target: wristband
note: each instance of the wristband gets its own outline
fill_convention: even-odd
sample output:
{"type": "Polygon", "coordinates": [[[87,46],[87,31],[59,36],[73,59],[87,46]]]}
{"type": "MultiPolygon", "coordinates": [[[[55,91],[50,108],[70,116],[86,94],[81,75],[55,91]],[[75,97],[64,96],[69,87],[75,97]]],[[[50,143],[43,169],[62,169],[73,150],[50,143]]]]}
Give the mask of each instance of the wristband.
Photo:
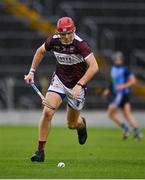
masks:
{"type": "Polygon", "coordinates": [[[77,85],[81,86],[82,88],[86,87],[80,83],[77,83],[77,85]]]}
{"type": "Polygon", "coordinates": [[[35,69],[33,68],[31,68],[29,72],[30,74],[34,74],[35,73],[35,69]]]}

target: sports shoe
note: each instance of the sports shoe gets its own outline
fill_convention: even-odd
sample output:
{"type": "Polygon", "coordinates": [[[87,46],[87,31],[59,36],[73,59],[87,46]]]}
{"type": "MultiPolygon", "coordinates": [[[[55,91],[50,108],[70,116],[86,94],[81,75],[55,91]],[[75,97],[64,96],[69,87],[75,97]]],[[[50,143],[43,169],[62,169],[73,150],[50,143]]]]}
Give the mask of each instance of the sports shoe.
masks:
{"type": "Polygon", "coordinates": [[[134,132],[134,139],[140,140],[144,137],[143,136],[139,129],[136,129],[134,132]]]}
{"type": "Polygon", "coordinates": [[[36,151],[31,158],[31,161],[36,162],[44,162],[45,156],[45,154],[43,150],[41,151],[36,151]]]}
{"type": "Polygon", "coordinates": [[[87,139],[87,133],[86,122],[84,118],[81,119],[83,119],[84,127],[79,129],[77,129],[77,131],[79,143],[80,144],[82,145],[85,144],[85,143],[87,139]]]}
{"type": "Polygon", "coordinates": [[[129,128],[126,128],[123,133],[123,135],[122,139],[124,140],[128,139],[129,135],[130,135],[130,131],[129,128]]]}

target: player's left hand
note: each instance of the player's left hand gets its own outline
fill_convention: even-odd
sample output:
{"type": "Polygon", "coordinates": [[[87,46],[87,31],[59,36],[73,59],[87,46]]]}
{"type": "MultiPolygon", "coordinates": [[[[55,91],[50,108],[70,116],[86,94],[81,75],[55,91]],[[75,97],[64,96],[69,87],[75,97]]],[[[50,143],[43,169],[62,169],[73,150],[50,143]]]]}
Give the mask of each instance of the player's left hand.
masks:
{"type": "Polygon", "coordinates": [[[126,87],[123,83],[122,85],[118,85],[116,88],[116,90],[122,90],[126,88],[126,87]]]}
{"type": "Polygon", "coordinates": [[[76,86],[72,89],[72,97],[73,99],[77,99],[77,98],[80,94],[82,87],[78,85],[74,85],[76,86]]]}

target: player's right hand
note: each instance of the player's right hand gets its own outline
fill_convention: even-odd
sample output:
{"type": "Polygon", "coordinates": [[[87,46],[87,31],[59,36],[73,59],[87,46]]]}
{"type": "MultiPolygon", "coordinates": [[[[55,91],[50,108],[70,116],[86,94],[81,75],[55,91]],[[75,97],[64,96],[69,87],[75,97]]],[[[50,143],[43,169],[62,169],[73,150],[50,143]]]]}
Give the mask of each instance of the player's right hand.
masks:
{"type": "Polygon", "coordinates": [[[26,74],[28,75],[24,75],[24,80],[29,84],[30,83],[34,83],[34,74],[30,73],[26,74]]]}
{"type": "Polygon", "coordinates": [[[109,89],[105,89],[102,94],[103,97],[107,97],[108,96],[110,92],[109,89]]]}

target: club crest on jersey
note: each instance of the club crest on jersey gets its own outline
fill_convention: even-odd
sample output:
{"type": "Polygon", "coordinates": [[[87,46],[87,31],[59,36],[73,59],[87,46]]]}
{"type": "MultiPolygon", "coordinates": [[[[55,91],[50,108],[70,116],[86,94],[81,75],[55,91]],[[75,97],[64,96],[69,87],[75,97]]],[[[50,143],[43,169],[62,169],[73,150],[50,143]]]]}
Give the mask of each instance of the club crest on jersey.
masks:
{"type": "Polygon", "coordinates": [[[74,46],[70,46],[70,51],[71,53],[74,52],[75,48],[74,46]]]}

